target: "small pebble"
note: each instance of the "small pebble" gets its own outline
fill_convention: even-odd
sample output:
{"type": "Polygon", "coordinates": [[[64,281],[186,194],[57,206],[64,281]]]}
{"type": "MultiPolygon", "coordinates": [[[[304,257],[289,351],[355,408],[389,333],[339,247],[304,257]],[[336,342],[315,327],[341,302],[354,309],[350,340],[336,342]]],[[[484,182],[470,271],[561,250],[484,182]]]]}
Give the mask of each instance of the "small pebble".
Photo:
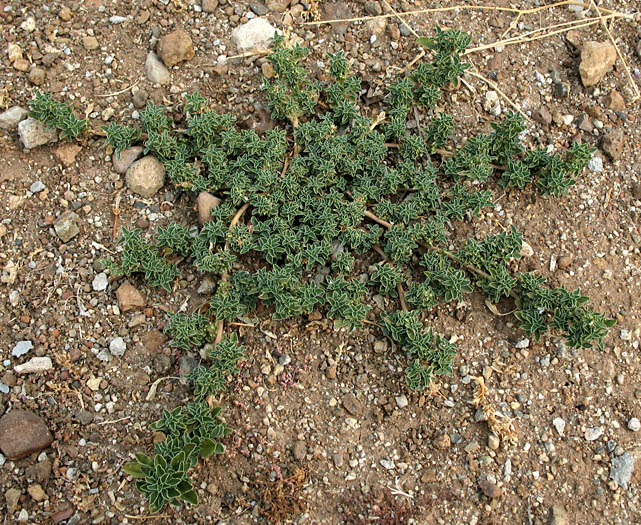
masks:
{"type": "Polygon", "coordinates": [[[407,407],[409,403],[407,398],[405,395],[401,395],[394,398],[399,408],[403,408],[407,407]]]}
{"type": "Polygon", "coordinates": [[[603,428],[601,427],[589,427],[585,432],[585,439],[588,441],[594,441],[600,438],[603,433],[603,428]]]}
{"type": "Polygon", "coordinates": [[[565,420],[563,418],[557,417],[552,422],[553,425],[557,431],[560,436],[564,436],[564,431],[566,424],[565,420]]]}
{"type": "Polygon", "coordinates": [[[638,418],[634,417],[628,421],[627,425],[628,429],[634,432],[638,432],[641,428],[641,423],[638,418]]]}
{"type": "Polygon", "coordinates": [[[92,287],[94,291],[103,291],[107,288],[108,284],[108,277],[103,271],[95,276],[92,282],[92,287]]]}
{"type": "Polygon", "coordinates": [[[44,190],[45,189],[45,185],[40,181],[36,181],[30,185],[30,192],[35,194],[40,192],[44,190]]]}

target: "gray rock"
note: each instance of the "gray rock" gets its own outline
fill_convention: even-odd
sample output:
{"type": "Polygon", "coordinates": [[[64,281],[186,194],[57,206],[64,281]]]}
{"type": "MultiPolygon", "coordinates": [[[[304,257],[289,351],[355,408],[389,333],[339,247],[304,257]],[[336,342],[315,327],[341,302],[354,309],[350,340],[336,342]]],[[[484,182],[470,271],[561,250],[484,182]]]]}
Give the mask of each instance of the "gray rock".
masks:
{"type": "Polygon", "coordinates": [[[627,489],[633,473],[635,465],[635,458],[630,452],[626,452],[620,456],[612,458],[611,462],[610,477],[613,480],[622,488],[627,489]]]}
{"type": "Polygon", "coordinates": [[[290,364],[291,362],[291,358],[290,356],[286,354],[282,354],[279,358],[279,364],[283,366],[286,366],[290,364]]]}
{"type": "Polygon", "coordinates": [[[107,288],[108,284],[108,277],[103,271],[95,276],[92,282],[92,287],[94,291],[103,291],[107,288]]]}
{"type": "Polygon", "coordinates": [[[268,10],[264,5],[256,3],[250,3],[250,8],[256,15],[261,16],[267,14],[268,10]]]}
{"type": "Polygon", "coordinates": [[[594,441],[600,438],[603,433],[603,428],[601,427],[589,427],[585,432],[584,438],[588,441],[594,441]]]}
{"type": "Polygon", "coordinates": [[[71,211],[66,211],[55,220],[53,225],[56,233],[61,240],[66,243],[78,234],[80,231],[78,224],[79,219],[78,215],[71,211]]]}
{"type": "Polygon", "coordinates": [[[401,24],[400,25],[400,32],[402,36],[409,36],[413,33],[412,32],[410,28],[407,24],[403,23],[401,24]]]}
{"type": "Polygon", "coordinates": [[[524,349],[529,347],[530,341],[528,338],[522,338],[515,343],[514,347],[518,349],[524,349]]]}
{"type": "Polygon", "coordinates": [[[113,355],[110,353],[108,349],[104,348],[103,349],[99,351],[96,355],[97,359],[104,362],[109,362],[113,359],[113,355]]]}
{"type": "Polygon", "coordinates": [[[386,469],[389,470],[391,470],[395,468],[395,464],[393,461],[385,459],[381,459],[379,463],[386,469]]]}
{"type": "Polygon", "coordinates": [[[634,417],[628,421],[627,425],[628,429],[634,432],[638,432],[641,428],[641,423],[638,418],[634,417]]]}
{"type": "Polygon", "coordinates": [[[35,194],[40,192],[44,190],[46,187],[40,180],[36,181],[30,185],[30,192],[35,194]]]}
{"type": "Polygon", "coordinates": [[[122,16],[114,15],[109,18],[109,22],[112,24],[120,24],[126,21],[128,19],[127,18],[122,16]]]}
{"type": "Polygon", "coordinates": [[[25,354],[29,352],[33,347],[33,343],[29,340],[18,341],[14,347],[11,354],[15,357],[20,357],[25,354]]]}
{"type": "Polygon", "coordinates": [[[145,70],[148,80],[154,84],[167,85],[171,82],[171,75],[168,69],[154,52],[149,52],[145,62],[145,70]]]}
{"type": "Polygon", "coordinates": [[[13,106],[0,114],[0,129],[10,130],[15,128],[20,122],[26,118],[28,114],[27,110],[19,106],[13,106]]]}
{"type": "Polygon", "coordinates": [[[235,29],[232,33],[232,38],[238,49],[242,53],[255,49],[263,49],[268,47],[270,43],[270,39],[274,36],[275,32],[280,32],[265,19],[259,17],[251,20],[235,29]]]}
{"type": "Polygon", "coordinates": [[[20,139],[23,144],[25,149],[32,149],[39,146],[54,142],[59,138],[56,130],[48,127],[43,123],[30,117],[18,123],[18,131],[20,139]]]}
{"type": "Polygon", "coordinates": [[[26,410],[14,409],[4,415],[0,421],[0,448],[7,458],[12,460],[21,458],[48,447],[52,443],[53,438],[44,421],[37,415],[32,412],[26,410]]]}
{"type": "Polygon", "coordinates": [[[126,350],[126,343],[122,337],[116,337],[110,342],[109,349],[110,353],[115,356],[123,356],[126,350]]]}
{"type": "Polygon", "coordinates": [[[408,406],[409,402],[407,398],[403,393],[402,395],[394,397],[398,407],[402,409],[408,406]]]}
{"type": "Polygon", "coordinates": [[[53,364],[51,358],[47,357],[34,357],[27,362],[21,365],[17,365],[14,367],[14,371],[19,374],[37,373],[49,370],[53,368],[53,364]]]}
{"type": "Polygon", "coordinates": [[[180,357],[179,364],[179,375],[181,378],[185,378],[197,367],[199,363],[193,356],[189,354],[185,354],[180,357]]]}
{"type": "Polygon", "coordinates": [[[113,158],[113,166],[115,171],[120,174],[125,174],[131,164],[137,160],[142,156],[143,152],[143,147],[139,146],[133,146],[135,147],[128,148],[122,151],[118,154],[114,153],[113,158]]]}
{"type": "Polygon", "coordinates": [[[150,198],[164,185],[165,175],[165,171],[161,162],[153,156],[146,156],[141,159],[133,163],[126,172],[126,180],[127,184],[132,191],[145,198],[150,198]]]}
{"type": "Polygon", "coordinates": [[[598,173],[603,171],[603,160],[598,156],[594,156],[588,163],[588,169],[593,172],[598,173]]]}

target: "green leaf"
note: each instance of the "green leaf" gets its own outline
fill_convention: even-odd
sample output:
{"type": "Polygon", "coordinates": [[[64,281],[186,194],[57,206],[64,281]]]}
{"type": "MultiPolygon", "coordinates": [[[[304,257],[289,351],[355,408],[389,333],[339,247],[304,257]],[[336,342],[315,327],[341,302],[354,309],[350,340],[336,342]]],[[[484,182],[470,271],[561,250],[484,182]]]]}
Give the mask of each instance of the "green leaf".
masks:
{"type": "Polygon", "coordinates": [[[137,462],[131,462],[124,465],[123,469],[126,473],[135,478],[145,478],[146,474],[142,470],[142,465],[137,462]]]}
{"type": "Polygon", "coordinates": [[[203,458],[207,458],[213,454],[214,454],[219,443],[208,438],[201,439],[200,448],[200,454],[203,458]]]}
{"type": "Polygon", "coordinates": [[[151,466],[153,465],[153,462],[151,458],[150,458],[146,455],[142,453],[135,453],[136,458],[139,463],[144,465],[151,466]]]}
{"type": "Polygon", "coordinates": [[[193,505],[197,505],[198,503],[198,497],[196,492],[192,490],[188,491],[180,494],[179,498],[186,502],[191,504],[193,505]]]}

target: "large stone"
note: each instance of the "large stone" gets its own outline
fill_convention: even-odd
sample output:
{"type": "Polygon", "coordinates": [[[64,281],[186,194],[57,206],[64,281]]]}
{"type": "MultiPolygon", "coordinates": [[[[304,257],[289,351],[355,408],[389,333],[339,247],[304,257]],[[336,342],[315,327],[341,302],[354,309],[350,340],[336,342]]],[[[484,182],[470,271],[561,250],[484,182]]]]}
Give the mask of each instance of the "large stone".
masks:
{"type": "Polygon", "coordinates": [[[610,42],[602,42],[588,41],[583,46],[579,68],[579,72],[584,86],[589,87],[598,84],[615,63],[617,56],[615,47],[610,42]]]}
{"type": "Polygon", "coordinates": [[[14,409],[3,416],[0,420],[0,449],[6,455],[8,459],[19,459],[35,452],[37,452],[47,447],[53,442],[53,438],[44,421],[38,416],[32,412],[20,409],[14,409]]]}
{"type": "Polygon", "coordinates": [[[196,200],[196,204],[198,216],[198,220],[201,225],[211,220],[211,211],[214,207],[218,206],[221,202],[219,198],[207,192],[200,192],[196,200]]]}
{"type": "Polygon", "coordinates": [[[56,233],[61,240],[66,243],[78,234],[80,231],[78,224],[79,218],[77,214],[71,211],[66,211],[55,220],[53,225],[56,233]]]}
{"type": "Polygon", "coordinates": [[[181,62],[193,59],[195,55],[193,44],[189,35],[184,31],[179,29],[161,38],[158,43],[157,48],[158,55],[167,67],[171,67],[181,62]]]}
{"type": "Polygon", "coordinates": [[[281,33],[264,18],[257,17],[238,27],[232,33],[232,38],[238,49],[242,53],[255,49],[264,49],[270,46],[270,41],[276,32],[281,33]]]}
{"type": "Polygon", "coordinates": [[[145,70],[148,80],[154,84],[165,85],[169,84],[171,80],[171,76],[169,71],[156,54],[152,52],[149,52],[146,59],[145,66],[145,70]]]}
{"type": "Polygon", "coordinates": [[[165,171],[161,162],[155,156],[146,156],[130,165],[126,173],[126,180],[127,184],[132,191],[145,198],[150,198],[164,185],[165,175],[165,171]]]}
{"type": "Polygon", "coordinates": [[[19,106],[13,106],[0,114],[0,129],[10,130],[15,128],[22,120],[26,118],[28,114],[27,110],[19,106]]]}
{"type": "Polygon", "coordinates": [[[113,154],[113,166],[115,171],[120,174],[125,174],[132,163],[139,159],[143,153],[143,147],[139,146],[135,146],[121,151],[121,152],[113,154]]]}
{"type": "Polygon", "coordinates": [[[123,312],[144,308],[146,304],[146,300],[145,296],[126,280],[117,290],[116,295],[120,310],[123,312]]]}
{"type": "MultiPolygon", "coordinates": [[[[323,20],[341,20],[350,18],[354,15],[348,4],[343,2],[323,2],[323,20]]],[[[332,32],[338,35],[345,35],[350,24],[346,22],[337,22],[331,24],[332,32]]]]}
{"type": "Polygon", "coordinates": [[[18,124],[18,131],[20,139],[26,149],[30,149],[56,141],[58,137],[58,135],[56,130],[47,126],[43,123],[37,120],[31,118],[27,118],[18,124]]]}

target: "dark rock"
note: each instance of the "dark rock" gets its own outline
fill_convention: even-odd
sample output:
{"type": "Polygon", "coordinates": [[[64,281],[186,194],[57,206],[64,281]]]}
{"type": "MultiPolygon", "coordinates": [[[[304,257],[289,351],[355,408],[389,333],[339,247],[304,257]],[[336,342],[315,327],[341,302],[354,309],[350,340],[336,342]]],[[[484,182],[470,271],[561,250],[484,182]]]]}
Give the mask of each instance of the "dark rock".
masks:
{"type": "Polygon", "coordinates": [[[37,452],[47,447],[53,442],[53,438],[44,421],[38,416],[32,412],[20,409],[15,409],[4,415],[0,420],[0,449],[6,455],[8,459],[19,459],[32,453],[37,452]]]}

